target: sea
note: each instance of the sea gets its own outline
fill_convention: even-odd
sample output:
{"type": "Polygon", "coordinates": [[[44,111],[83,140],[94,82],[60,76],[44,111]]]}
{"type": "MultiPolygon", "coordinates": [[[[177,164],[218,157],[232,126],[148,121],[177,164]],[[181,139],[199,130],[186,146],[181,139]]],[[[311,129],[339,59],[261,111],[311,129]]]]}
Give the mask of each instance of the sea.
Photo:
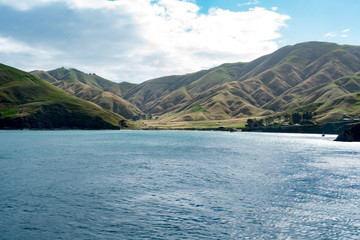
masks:
{"type": "Polygon", "coordinates": [[[336,135],[268,133],[184,131],[88,131],[81,130],[51,131],[5,131],[0,131],[0,239],[80,239],[303,239],[360,239],[360,143],[334,142],[336,135]]]}

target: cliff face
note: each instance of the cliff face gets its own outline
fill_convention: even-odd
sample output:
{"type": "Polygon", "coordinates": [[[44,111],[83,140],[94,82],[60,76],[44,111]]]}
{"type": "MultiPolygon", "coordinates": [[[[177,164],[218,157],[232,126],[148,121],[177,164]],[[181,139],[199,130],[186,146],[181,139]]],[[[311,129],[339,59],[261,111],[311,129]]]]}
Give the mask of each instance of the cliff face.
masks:
{"type": "Polygon", "coordinates": [[[335,141],[350,141],[348,142],[355,141],[360,141],[360,124],[358,124],[353,127],[349,129],[347,129],[336,138],[335,141]]]}

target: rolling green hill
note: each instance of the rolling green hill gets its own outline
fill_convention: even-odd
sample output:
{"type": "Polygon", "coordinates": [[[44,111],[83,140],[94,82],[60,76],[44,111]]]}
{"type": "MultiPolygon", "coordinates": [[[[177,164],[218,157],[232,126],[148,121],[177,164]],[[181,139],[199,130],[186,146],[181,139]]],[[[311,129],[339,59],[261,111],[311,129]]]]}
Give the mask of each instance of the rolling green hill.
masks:
{"type": "Polygon", "coordinates": [[[116,83],[105,79],[99,76],[92,74],[87,74],[75,69],[58,68],[54,70],[46,72],[44,71],[33,71],[32,74],[60,88],[71,94],[84,100],[92,102],[106,109],[116,113],[128,119],[131,119],[136,117],[145,115],[137,106],[125,100],[120,96],[135,85],[127,82],[116,83]]]}
{"type": "Polygon", "coordinates": [[[321,84],[315,87],[300,91],[296,93],[287,93],[282,95],[275,100],[265,105],[264,107],[271,109],[275,111],[281,111],[289,109],[300,106],[303,106],[311,103],[320,102],[325,102],[331,100],[353,93],[360,92],[360,72],[352,76],[347,76],[331,81],[327,83],[321,84]]]}
{"type": "Polygon", "coordinates": [[[85,84],[91,87],[97,88],[101,90],[111,92],[118,96],[122,96],[124,92],[125,92],[136,84],[126,82],[116,83],[109,80],[103,78],[93,73],[89,74],[83,72],[73,68],[69,69],[63,67],[46,72],[40,71],[36,71],[30,72],[39,77],[48,75],[43,79],[49,82],[53,82],[53,80],[61,81],[74,82],[80,82],[85,84]]]}
{"type": "Polygon", "coordinates": [[[79,99],[48,83],[30,74],[8,66],[0,64],[0,128],[11,128],[20,129],[24,128],[39,129],[65,128],[88,129],[119,129],[119,123],[123,123],[123,127],[125,122],[123,117],[110,111],[105,110],[92,103],[79,99]]]}
{"type": "Polygon", "coordinates": [[[338,121],[342,119],[344,114],[353,118],[359,118],[360,114],[360,91],[355,93],[349,94],[330,100],[323,102],[319,102],[319,104],[314,111],[316,113],[318,122],[323,123],[338,121]]]}
{"type": "Polygon", "coordinates": [[[220,119],[240,118],[250,116],[261,116],[303,106],[315,102],[326,102],[357,91],[358,83],[353,78],[346,80],[345,76],[351,76],[360,71],[360,46],[338,45],[333,43],[315,42],[306,42],[282,48],[271,54],[259,58],[249,63],[240,63],[224,64],[214,68],[190,74],[165,77],[147,81],[133,87],[123,95],[125,99],[137,105],[143,112],[159,116],[171,121],[213,120],[220,119]],[[202,111],[194,111],[194,109],[202,109],[202,111]]]}

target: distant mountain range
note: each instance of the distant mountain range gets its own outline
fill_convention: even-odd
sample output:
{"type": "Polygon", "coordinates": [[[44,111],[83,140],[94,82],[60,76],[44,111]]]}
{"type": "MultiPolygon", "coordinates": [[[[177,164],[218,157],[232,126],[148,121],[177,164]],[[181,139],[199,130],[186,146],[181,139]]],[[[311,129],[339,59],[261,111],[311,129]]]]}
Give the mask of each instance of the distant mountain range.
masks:
{"type": "MultiPolygon", "coordinates": [[[[165,121],[200,121],[268,116],[273,114],[310,111],[316,116],[316,121],[323,123],[339,120],[345,115],[357,118],[360,114],[360,46],[354,46],[320,42],[306,42],[282,48],[271,54],[259,58],[249,63],[231,63],[189,74],[163,77],[147,81],[140,84],[133,84],[125,82],[117,83],[108,80],[94,74],[87,74],[75,69],[69,69],[61,68],[50,71],[34,71],[30,73],[37,78],[26,75],[27,80],[35,82],[43,79],[57,88],[52,87],[53,91],[65,91],[75,97],[71,99],[82,99],[81,104],[92,102],[103,108],[106,113],[113,112],[112,118],[116,118],[115,122],[123,118],[134,119],[153,117],[165,121]]],[[[20,81],[13,78],[20,78],[26,74],[13,69],[19,76],[14,73],[9,74],[11,68],[1,65],[2,72],[0,77],[1,117],[2,122],[15,116],[21,116],[20,112],[21,106],[31,102],[23,102],[25,98],[35,98],[39,93],[35,91],[29,91],[29,87],[23,86],[19,89],[20,81]],[[13,87],[11,91],[21,94],[12,93],[11,97],[3,91],[9,84],[13,87]],[[25,91],[27,95],[20,95],[25,91]]],[[[39,113],[38,108],[29,111],[34,111],[39,113]]],[[[58,103],[54,98],[53,103],[58,103]]],[[[42,91],[42,95],[48,94],[42,91]]]]}

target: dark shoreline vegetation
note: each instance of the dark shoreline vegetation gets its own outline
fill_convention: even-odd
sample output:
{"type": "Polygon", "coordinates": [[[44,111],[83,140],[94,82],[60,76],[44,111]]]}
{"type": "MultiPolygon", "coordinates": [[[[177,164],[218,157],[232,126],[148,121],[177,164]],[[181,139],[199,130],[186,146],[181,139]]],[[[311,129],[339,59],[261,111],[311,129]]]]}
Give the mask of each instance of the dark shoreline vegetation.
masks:
{"type": "MultiPolygon", "coordinates": [[[[89,74],[72,68],[68,69],[63,67],[49,71],[35,71],[28,73],[0,63],[0,129],[95,129],[194,130],[217,131],[241,131],[309,133],[341,134],[347,129],[351,129],[359,122],[360,114],[360,47],[322,42],[307,42],[281,48],[273,53],[247,63],[228,63],[210,69],[183,75],[161,77],[138,84],[123,82],[117,83],[103,78],[93,73],[89,74]]],[[[354,130],[350,130],[344,134],[357,141],[349,132],[354,130]]]]}

